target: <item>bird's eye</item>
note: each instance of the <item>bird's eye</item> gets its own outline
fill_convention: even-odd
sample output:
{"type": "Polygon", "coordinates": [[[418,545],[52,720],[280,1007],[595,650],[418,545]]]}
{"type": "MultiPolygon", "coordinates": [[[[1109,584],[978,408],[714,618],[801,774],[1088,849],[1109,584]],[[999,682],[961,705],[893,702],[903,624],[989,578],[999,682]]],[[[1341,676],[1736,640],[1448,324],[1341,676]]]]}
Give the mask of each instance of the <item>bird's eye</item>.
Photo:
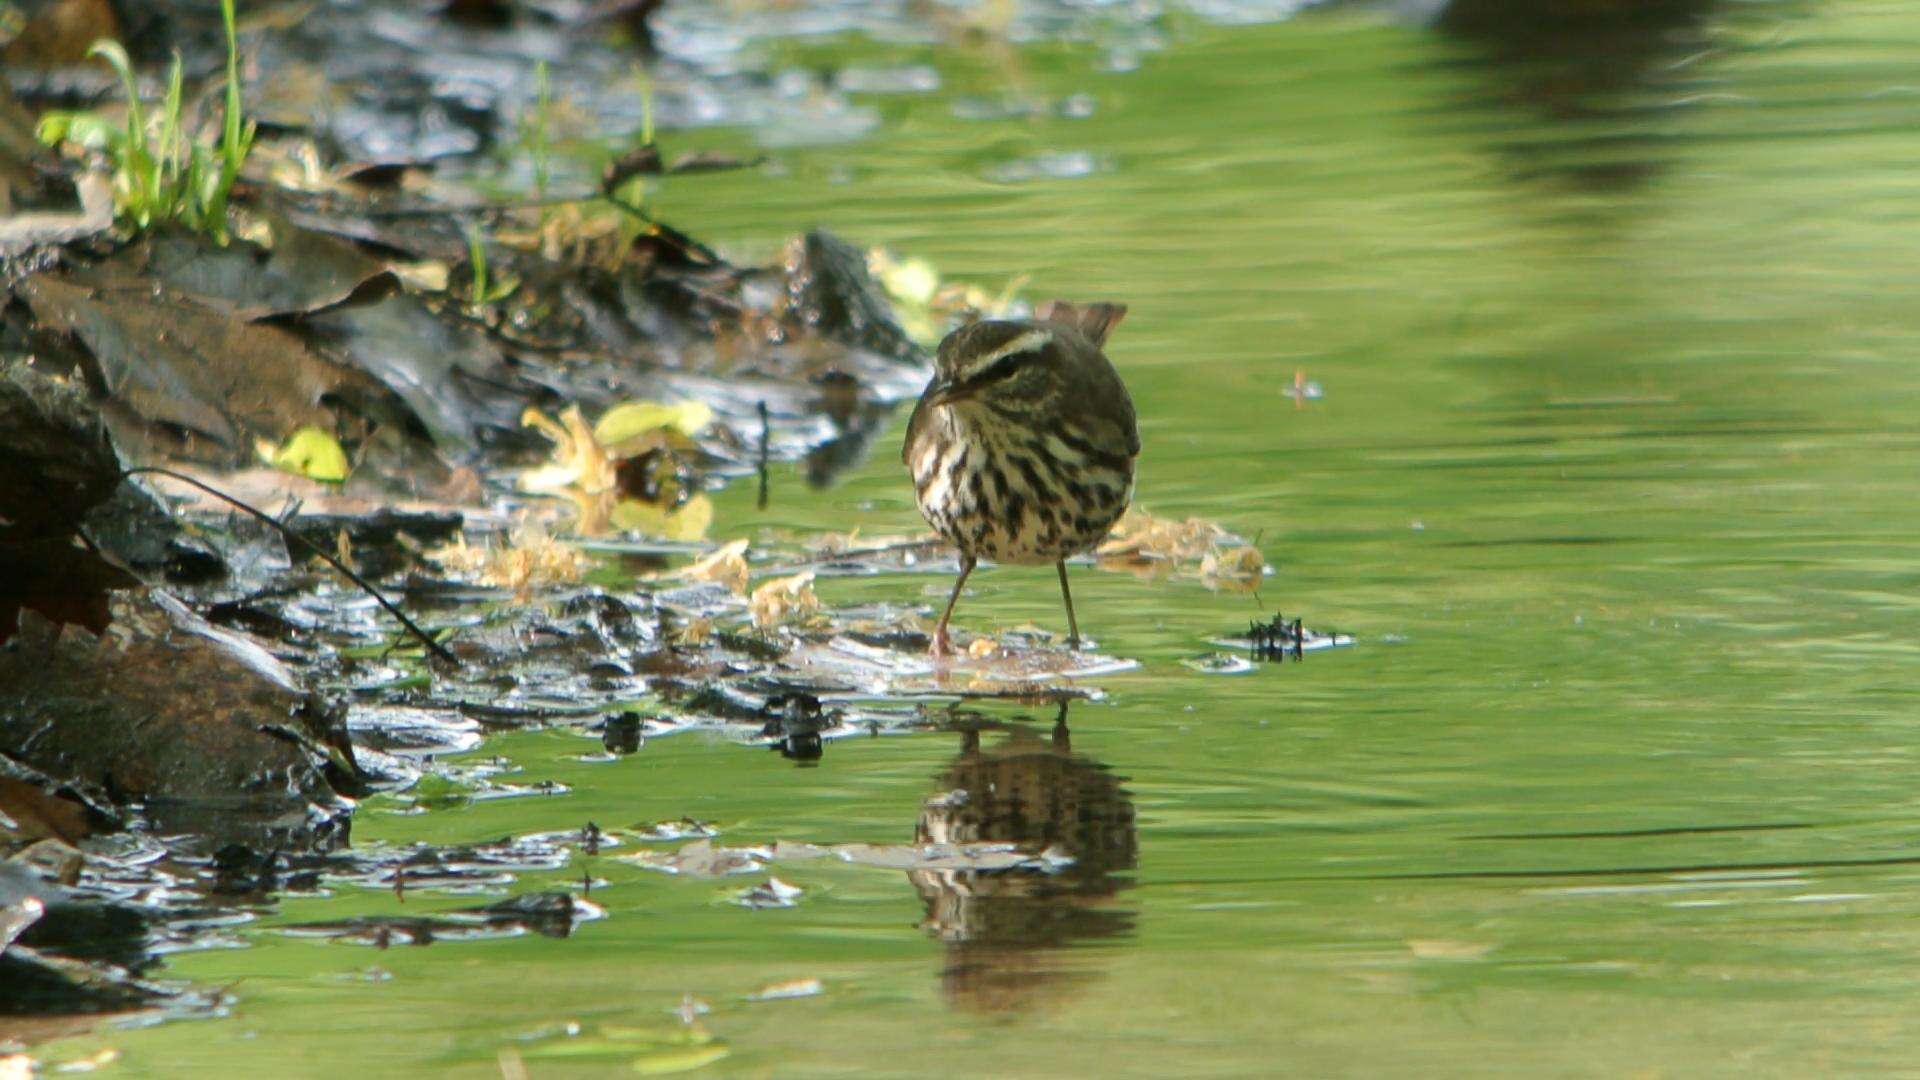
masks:
{"type": "Polygon", "coordinates": [[[1052,332],[1042,329],[1025,332],[1007,341],[998,348],[985,354],[968,367],[961,380],[971,384],[996,382],[1008,378],[1027,365],[1029,361],[1041,353],[1052,340],[1052,332]]]}

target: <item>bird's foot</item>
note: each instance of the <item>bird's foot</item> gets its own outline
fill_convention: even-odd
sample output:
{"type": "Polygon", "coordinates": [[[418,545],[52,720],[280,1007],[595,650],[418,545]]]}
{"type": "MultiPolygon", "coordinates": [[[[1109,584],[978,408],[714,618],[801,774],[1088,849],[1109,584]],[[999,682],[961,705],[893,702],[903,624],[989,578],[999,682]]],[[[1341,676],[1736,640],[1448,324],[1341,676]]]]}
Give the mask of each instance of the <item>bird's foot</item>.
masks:
{"type": "Polygon", "coordinates": [[[954,655],[949,634],[945,626],[941,626],[933,632],[930,650],[930,655],[937,658],[949,658],[954,655]]]}

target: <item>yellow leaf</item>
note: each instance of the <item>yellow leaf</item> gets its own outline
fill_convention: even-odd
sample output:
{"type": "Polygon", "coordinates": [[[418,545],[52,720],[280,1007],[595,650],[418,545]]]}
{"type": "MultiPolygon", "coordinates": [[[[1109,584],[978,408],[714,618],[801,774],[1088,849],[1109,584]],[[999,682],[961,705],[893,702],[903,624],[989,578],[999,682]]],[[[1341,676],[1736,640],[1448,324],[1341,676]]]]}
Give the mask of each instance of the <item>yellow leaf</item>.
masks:
{"type": "Polygon", "coordinates": [[[615,406],[602,415],[592,430],[600,445],[609,446],[659,429],[671,429],[689,436],[696,435],[713,420],[712,408],[701,402],[689,401],[676,404],[652,402],[630,402],[615,406]]]}
{"type": "Polygon", "coordinates": [[[425,260],[416,262],[396,262],[390,264],[390,270],[406,284],[421,291],[438,292],[447,292],[450,273],[449,265],[443,260],[425,260]]]}
{"type": "Polygon", "coordinates": [[[706,495],[698,493],[671,511],[641,500],[621,499],[613,508],[609,520],[613,527],[624,530],[636,530],[648,535],[676,541],[695,541],[703,538],[712,525],[713,505],[706,495]]]}
{"type": "Polygon", "coordinates": [[[256,444],[256,450],[260,457],[275,467],[292,474],[323,482],[339,483],[345,480],[351,468],[345,452],[331,434],[315,426],[306,426],[297,430],[278,449],[263,440],[256,444]]]}
{"type": "Polygon", "coordinates": [[[538,409],[529,406],[522,415],[522,424],[539,430],[556,444],[550,463],[521,473],[517,484],[525,491],[551,493],[570,488],[589,493],[611,490],[615,483],[615,469],[596,436],[586,423],[577,406],[570,406],[563,412],[559,424],[538,409]]]}
{"type": "Polygon", "coordinates": [[[876,249],[869,254],[869,269],[873,271],[891,297],[923,308],[931,303],[941,284],[938,272],[930,261],[919,257],[897,260],[882,249],[876,249]]]}

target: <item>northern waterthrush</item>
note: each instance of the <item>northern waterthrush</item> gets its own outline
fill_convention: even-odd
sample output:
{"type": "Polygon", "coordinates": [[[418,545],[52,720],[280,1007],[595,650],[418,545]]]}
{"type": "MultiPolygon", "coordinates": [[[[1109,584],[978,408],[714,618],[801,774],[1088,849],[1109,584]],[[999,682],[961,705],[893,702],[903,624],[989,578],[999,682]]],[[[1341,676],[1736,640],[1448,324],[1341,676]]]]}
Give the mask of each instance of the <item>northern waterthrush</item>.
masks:
{"type": "Polygon", "coordinates": [[[1056,564],[1068,619],[1071,647],[1080,644],[1064,560],[1097,546],[1129,505],[1139,442],[1132,399],[1101,347],[1127,308],[1102,302],[1082,306],[1056,301],[1043,307],[1037,320],[982,320],[953,331],[939,346],[935,374],[910,418],[902,459],[913,476],[920,511],[936,532],[960,550],[960,574],[933,636],[934,655],[949,654],[948,623],[964,583],[979,560],[1026,565],[1056,564]]]}

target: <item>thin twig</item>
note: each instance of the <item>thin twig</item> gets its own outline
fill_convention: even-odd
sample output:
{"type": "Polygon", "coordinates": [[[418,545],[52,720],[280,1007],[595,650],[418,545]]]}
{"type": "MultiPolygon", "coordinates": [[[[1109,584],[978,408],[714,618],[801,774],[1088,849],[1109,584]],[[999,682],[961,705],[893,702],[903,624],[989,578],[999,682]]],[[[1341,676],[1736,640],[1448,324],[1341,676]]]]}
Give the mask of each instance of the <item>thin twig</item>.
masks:
{"type": "Polygon", "coordinates": [[[255,507],[181,472],[162,467],[144,466],[122,470],[122,477],[144,474],[162,475],[189,485],[230,504],[275,529],[288,541],[296,543],[308,553],[321,559],[373,598],[394,617],[435,656],[456,666],[460,664],[459,659],[420,627],[405,613],[381,594],[376,588],[334,556],[290,529],[283,523],[255,507]]]}
{"type": "Polygon", "coordinates": [[[758,473],[759,483],[757,509],[761,511],[766,510],[769,504],[769,468],[770,420],[768,407],[764,399],[757,404],[758,416],[761,424],[759,440],[758,473]]]}

